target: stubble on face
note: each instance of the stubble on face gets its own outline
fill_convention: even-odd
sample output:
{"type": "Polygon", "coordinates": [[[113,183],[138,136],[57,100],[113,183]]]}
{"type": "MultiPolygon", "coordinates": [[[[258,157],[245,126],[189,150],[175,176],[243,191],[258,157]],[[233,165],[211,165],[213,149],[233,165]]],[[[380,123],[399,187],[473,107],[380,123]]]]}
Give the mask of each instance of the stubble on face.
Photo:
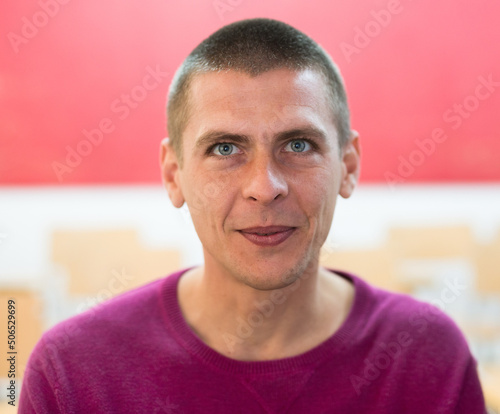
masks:
{"type": "Polygon", "coordinates": [[[333,214],[340,175],[336,128],[331,121],[328,99],[317,97],[325,95],[323,79],[313,72],[301,77],[299,72],[274,71],[254,78],[238,73],[207,74],[193,82],[193,114],[186,132],[185,158],[181,181],[194,224],[204,248],[206,269],[216,269],[220,274],[258,290],[271,290],[291,285],[304,275],[317,272],[319,251],[328,234],[333,214]],[[286,181],[288,194],[264,205],[255,197],[243,196],[247,187],[252,185],[250,164],[257,159],[263,148],[270,148],[272,153],[278,146],[272,141],[278,128],[301,126],[306,122],[326,131],[331,142],[312,157],[298,161],[291,158],[280,158],[275,167],[279,178],[286,181]],[[252,143],[244,148],[244,155],[236,157],[236,161],[216,160],[201,152],[196,153],[194,143],[199,135],[208,128],[228,131],[249,136],[252,143]],[[297,225],[297,230],[283,246],[258,249],[237,233],[238,227],[268,224],[297,225]]]}

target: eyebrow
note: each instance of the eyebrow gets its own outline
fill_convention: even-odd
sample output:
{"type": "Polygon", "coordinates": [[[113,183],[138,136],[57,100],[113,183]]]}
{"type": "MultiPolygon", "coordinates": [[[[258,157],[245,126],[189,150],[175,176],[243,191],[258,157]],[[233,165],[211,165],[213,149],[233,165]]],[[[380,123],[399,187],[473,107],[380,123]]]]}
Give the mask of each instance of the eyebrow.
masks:
{"type": "MultiPolygon", "coordinates": [[[[198,138],[195,144],[196,149],[208,147],[214,144],[224,142],[247,144],[250,142],[250,137],[243,134],[236,134],[223,131],[207,131],[198,138]]],[[[326,143],[326,133],[319,129],[311,126],[306,126],[280,132],[274,136],[279,141],[283,141],[295,138],[302,138],[309,137],[318,139],[326,143]]]]}
{"type": "Polygon", "coordinates": [[[304,138],[309,137],[318,139],[326,142],[326,133],[319,129],[311,126],[302,127],[296,128],[278,133],[277,136],[278,140],[286,140],[296,138],[304,138]]]}
{"type": "Polygon", "coordinates": [[[207,147],[220,142],[228,142],[243,143],[243,144],[247,143],[251,140],[248,136],[240,134],[236,134],[223,131],[208,131],[200,136],[197,140],[195,144],[196,149],[207,147]]]}

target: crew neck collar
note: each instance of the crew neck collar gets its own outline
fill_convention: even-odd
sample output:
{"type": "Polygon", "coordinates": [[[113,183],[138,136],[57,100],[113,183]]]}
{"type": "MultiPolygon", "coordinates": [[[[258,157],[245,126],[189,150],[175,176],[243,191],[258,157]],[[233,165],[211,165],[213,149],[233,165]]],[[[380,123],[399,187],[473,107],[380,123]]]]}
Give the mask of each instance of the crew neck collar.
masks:
{"type": "Polygon", "coordinates": [[[174,273],[165,279],[161,287],[161,305],[164,311],[164,317],[167,328],[180,345],[184,349],[205,363],[217,370],[229,373],[244,375],[267,374],[281,372],[296,372],[300,370],[308,370],[320,364],[335,353],[341,352],[352,342],[352,338],[361,326],[362,320],[360,316],[364,315],[369,304],[368,285],[356,276],[349,273],[328,269],[333,273],[350,281],[354,286],[354,299],[350,310],[346,318],[338,330],[330,337],[315,347],[299,355],[274,360],[256,361],[243,361],[229,358],[206,345],[192,330],[184,319],[178,300],[178,283],[183,274],[191,268],[187,268],[174,273]]]}

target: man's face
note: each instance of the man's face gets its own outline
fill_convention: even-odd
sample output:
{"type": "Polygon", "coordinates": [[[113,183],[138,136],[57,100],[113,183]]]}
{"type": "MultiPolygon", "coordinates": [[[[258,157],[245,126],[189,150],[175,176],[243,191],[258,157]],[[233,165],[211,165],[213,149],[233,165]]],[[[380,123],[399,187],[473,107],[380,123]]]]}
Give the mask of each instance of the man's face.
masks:
{"type": "Polygon", "coordinates": [[[164,175],[173,177],[167,187],[173,203],[179,208],[185,200],[190,210],[194,225],[204,249],[206,271],[223,273],[255,289],[276,289],[290,284],[304,273],[316,271],[320,248],[328,235],[338,193],[347,198],[351,193],[357,176],[357,141],[339,150],[337,131],[328,98],[327,87],[321,75],[311,70],[297,72],[281,69],[267,72],[256,77],[233,71],[196,75],[190,87],[190,117],[183,135],[183,165],[180,169],[176,162],[164,163],[164,175]]]}

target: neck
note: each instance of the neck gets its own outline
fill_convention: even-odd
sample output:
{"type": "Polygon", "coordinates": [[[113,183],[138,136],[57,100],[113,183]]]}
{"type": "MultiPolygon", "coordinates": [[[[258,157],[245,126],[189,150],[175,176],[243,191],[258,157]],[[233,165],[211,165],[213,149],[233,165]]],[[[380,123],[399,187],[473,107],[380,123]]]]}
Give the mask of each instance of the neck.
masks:
{"type": "Polygon", "coordinates": [[[209,346],[220,353],[233,359],[244,360],[264,360],[285,358],[301,354],[323,342],[337,330],[345,319],[351,306],[353,291],[351,284],[343,278],[316,266],[287,286],[272,290],[261,290],[255,289],[205,265],[187,272],[181,278],[179,285],[179,302],[185,319],[197,336],[209,346]]]}

